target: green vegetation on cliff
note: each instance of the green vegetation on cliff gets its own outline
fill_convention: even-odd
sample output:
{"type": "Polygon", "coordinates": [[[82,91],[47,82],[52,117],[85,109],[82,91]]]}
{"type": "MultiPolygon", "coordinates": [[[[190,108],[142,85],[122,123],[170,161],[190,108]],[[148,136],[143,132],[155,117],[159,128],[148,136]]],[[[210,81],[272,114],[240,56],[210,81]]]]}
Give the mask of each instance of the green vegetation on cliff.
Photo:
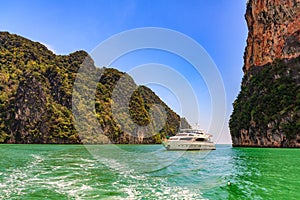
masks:
{"type": "MultiPolygon", "coordinates": [[[[107,68],[96,68],[86,52],[78,51],[66,56],[55,55],[42,44],[5,32],[0,32],[0,143],[102,143],[106,142],[121,143],[159,143],[164,136],[174,134],[179,127],[180,117],[175,113],[148,88],[144,86],[137,86],[130,76],[115,69],[107,68]],[[88,61],[91,69],[101,72],[101,78],[97,84],[94,105],[96,111],[95,116],[79,116],[83,118],[95,117],[102,130],[102,135],[82,137],[75,128],[72,107],[73,84],[78,74],[77,73],[82,63],[88,61]],[[112,112],[112,107],[121,102],[122,98],[116,101],[117,96],[113,98],[114,90],[120,79],[124,85],[122,93],[130,95],[129,107],[120,106],[116,113],[112,112]],[[162,113],[155,117],[156,121],[151,119],[151,109],[155,109],[154,104],[160,105],[166,112],[165,119],[162,113]],[[161,122],[165,122],[158,131],[155,127],[161,122]]],[[[86,129],[92,131],[93,127],[87,125],[86,129]]],[[[77,97],[84,98],[84,91],[77,97]]],[[[159,113],[159,109],[154,113],[159,113]]]]}
{"type": "Polygon", "coordinates": [[[300,146],[300,71],[300,57],[289,60],[277,60],[270,64],[260,67],[252,67],[245,75],[242,82],[241,90],[236,100],[233,104],[234,109],[229,124],[234,146],[258,146],[281,147],[293,147],[300,146]]]}

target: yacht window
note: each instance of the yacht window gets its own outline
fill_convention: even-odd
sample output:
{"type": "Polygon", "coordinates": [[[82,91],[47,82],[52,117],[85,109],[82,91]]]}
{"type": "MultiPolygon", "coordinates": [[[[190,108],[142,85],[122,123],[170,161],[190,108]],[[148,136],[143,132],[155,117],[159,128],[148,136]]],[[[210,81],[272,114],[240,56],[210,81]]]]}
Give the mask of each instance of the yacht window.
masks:
{"type": "Polygon", "coordinates": [[[175,136],[187,136],[187,134],[184,134],[180,133],[175,136]]]}
{"type": "Polygon", "coordinates": [[[206,139],[202,138],[197,138],[196,141],[204,141],[206,139]]]}
{"type": "Polygon", "coordinates": [[[189,137],[187,138],[180,138],[180,140],[191,140],[193,139],[189,137]]]}

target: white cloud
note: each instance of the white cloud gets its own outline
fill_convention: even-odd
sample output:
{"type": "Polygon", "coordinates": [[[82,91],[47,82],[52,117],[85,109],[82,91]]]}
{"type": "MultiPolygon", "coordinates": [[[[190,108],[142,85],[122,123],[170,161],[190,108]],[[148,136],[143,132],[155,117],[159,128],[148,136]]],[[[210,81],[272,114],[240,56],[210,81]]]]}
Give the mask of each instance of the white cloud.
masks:
{"type": "Polygon", "coordinates": [[[56,52],[55,48],[51,45],[41,42],[40,43],[46,46],[48,50],[49,50],[56,54],[56,52]]]}

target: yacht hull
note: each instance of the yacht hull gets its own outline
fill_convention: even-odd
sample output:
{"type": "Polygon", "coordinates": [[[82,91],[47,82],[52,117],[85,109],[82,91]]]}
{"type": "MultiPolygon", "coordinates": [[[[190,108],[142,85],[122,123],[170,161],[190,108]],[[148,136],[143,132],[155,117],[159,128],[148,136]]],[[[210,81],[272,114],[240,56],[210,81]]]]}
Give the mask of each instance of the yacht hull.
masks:
{"type": "Polygon", "coordinates": [[[168,150],[215,150],[216,148],[214,143],[208,142],[188,142],[170,141],[164,141],[163,143],[164,147],[168,150]]]}

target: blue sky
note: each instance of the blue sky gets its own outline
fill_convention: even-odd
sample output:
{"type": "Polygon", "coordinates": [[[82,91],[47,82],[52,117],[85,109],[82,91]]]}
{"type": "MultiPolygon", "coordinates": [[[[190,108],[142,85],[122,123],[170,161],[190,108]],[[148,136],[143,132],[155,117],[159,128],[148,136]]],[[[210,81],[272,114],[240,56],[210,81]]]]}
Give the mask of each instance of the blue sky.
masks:
{"type": "MultiPolygon", "coordinates": [[[[55,1],[30,0],[26,1],[0,1],[0,30],[14,33],[45,44],[58,54],[68,54],[77,50],[83,50],[91,52],[103,41],[116,34],[130,29],[146,27],[159,27],[174,30],[182,33],[199,43],[211,57],[220,72],[224,84],[226,95],[226,112],[224,129],[216,142],[221,143],[229,143],[230,139],[227,121],[232,110],[232,103],[240,90],[240,84],[243,74],[242,70],[244,49],[246,44],[247,28],[244,16],[247,0],[192,0],[184,1],[162,0],[125,0],[121,1],[115,0],[65,1],[67,0],[55,1]]],[[[196,73],[192,66],[185,60],[168,52],[150,49],[130,53],[121,57],[111,65],[123,71],[130,72],[135,66],[151,63],[160,63],[167,66],[182,75],[192,86],[200,103],[200,126],[208,130],[211,111],[210,94],[202,77],[196,73]]],[[[180,100],[176,99],[176,94],[169,89],[158,84],[148,84],[170,107],[180,114],[180,100]]],[[[183,112],[191,123],[195,123],[193,115],[189,111],[183,112]]]]}

